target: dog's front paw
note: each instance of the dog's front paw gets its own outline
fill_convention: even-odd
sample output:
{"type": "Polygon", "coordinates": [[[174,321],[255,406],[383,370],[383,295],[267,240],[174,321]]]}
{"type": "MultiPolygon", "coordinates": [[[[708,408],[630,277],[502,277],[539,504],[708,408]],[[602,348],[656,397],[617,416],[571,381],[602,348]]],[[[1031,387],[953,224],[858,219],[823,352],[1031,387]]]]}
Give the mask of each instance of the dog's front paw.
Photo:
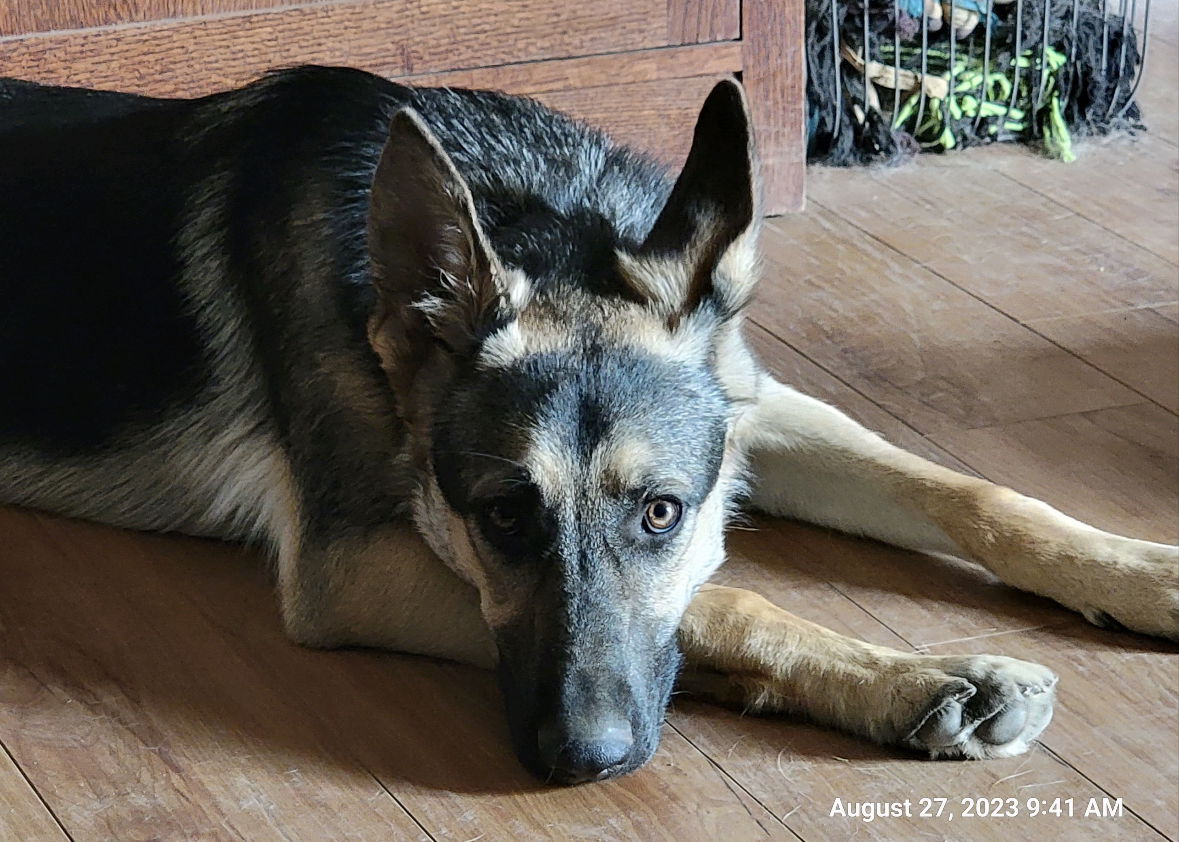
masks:
{"type": "Polygon", "coordinates": [[[1086,589],[1078,609],[1088,621],[1100,627],[1134,631],[1179,642],[1179,547],[1124,539],[1113,548],[1109,562],[1102,565],[1103,575],[1086,589]]]}
{"type": "Polygon", "coordinates": [[[901,744],[929,753],[932,758],[954,758],[977,759],[1013,756],[1025,753],[1052,718],[1056,675],[1040,665],[1000,656],[931,657],[922,660],[922,668],[902,678],[911,687],[898,689],[918,704],[919,715],[902,728],[901,744]],[[928,696],[922,705],[919,700],[922,693],[928,696]]]}

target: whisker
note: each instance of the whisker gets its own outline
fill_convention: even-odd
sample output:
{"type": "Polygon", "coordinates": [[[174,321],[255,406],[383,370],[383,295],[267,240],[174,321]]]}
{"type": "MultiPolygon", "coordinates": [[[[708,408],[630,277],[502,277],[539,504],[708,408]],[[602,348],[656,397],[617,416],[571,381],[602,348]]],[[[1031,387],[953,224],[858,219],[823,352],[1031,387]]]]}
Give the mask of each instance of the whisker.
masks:
{"type": "Polygon", "coordinates": [[[501,462],[514,466],[523,470],[527,470],[527,466],[522,463],[512,459],[492,454],[474,451],[444,451],[453,455],[457,455],[478,458],[484,458],[501,462]]]}

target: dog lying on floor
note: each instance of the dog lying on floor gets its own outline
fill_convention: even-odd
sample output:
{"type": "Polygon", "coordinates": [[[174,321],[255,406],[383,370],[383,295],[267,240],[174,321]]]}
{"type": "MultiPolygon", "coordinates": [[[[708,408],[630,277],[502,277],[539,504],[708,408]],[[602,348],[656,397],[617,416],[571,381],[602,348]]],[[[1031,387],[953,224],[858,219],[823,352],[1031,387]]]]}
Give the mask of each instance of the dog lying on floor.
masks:
{"type": "Polygon", "coordinates": [[[541,777],[571,784],[634,771],[651,757],[676,675],[696,692],[756,711],[787,711],[936,757],[987,758],[1023,753],[1051,719],[1055,675],[1042,666],[1003,657],[917,655],[864,644],[792,616],[747,591],[705,584],[724,559],[724,525],[737,505],[980,563],[1012,585],[1053,598],[1096,623],[1179,639],[1179,551],[1098,531],[1037,501],[902,452],[837,411],[770,378],[744,343],[741,324],[757,278],[759,209],[751,124],[739,84],[720,82],[703,105],[687,164],[676,180],[601,134],[526,99],[479,91],[407,88],[356,70],[308,67],[277,72],[239,90],[183,101],[0,81],[0,277],[6,285],[0,344],[0,501],[128,527],[263,542],[273,548],[283,617],[291,638],[310,646],[368,645],[498,667],[519,758],[541,777]]]}

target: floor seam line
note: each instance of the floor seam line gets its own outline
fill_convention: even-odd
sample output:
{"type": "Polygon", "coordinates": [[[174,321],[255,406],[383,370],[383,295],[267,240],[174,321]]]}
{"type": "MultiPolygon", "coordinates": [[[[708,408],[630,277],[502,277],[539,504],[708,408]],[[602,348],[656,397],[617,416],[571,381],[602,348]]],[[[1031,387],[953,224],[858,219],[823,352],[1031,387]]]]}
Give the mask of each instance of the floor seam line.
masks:
{"type": "Polygon", "coordinates": [[[1067,210],[1077,217],[1085,220],[1136,249],[1152,255],[1168,264],[1173,268],[1179,268],[1179,264],[1167,257],[1159,254],[1149,247],[1136,242],[1117,231],[1109,228],[1096,219],[1091,218],[1081,211],[1067,205],[1056,198],[998,168],[991,168],[990,171],[1030,191],[1043,199],[1067,210]]]}
{"type": "Polygon", "coordinates": [[[674,723],[669,720],[665,720],[668,726],[695,750],[728,781],[730,781],[762,808],[780,825],[802,842],[806,842],[804,838],[790,826],[742,783],[707,752],[698,745],[674,723]]]}
{"type": "Polygon", "coordinates": [[[65,837],[73,842],[74,837],[67,829],[59,817],[19,763],[5,742],[0,739],[0,748],[37,799],[47,812],[55,824],[61,831],[65,837]]]}

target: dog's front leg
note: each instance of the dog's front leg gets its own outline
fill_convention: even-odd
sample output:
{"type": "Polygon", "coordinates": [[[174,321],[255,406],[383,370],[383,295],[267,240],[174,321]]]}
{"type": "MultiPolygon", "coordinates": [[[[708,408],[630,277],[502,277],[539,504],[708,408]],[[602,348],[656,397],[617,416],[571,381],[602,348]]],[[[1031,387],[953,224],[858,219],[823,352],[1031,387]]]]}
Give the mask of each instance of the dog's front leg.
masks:
{"type": "Polygon", "coordinates": [[[1043,666],[1000,656],[938,656],[904,653],[849,638],[794,616],[747,590],[706,585],[697,593],[680,626],[680,639],[687,661],[680,687],[721,703],[752,712],[790,712],[882,742],[927,752],[931,757],[986,758],[1023,754],[1051,720],[1056,676],[1043,666]]]}
{"type": "Polygon", "coordinates": [[[1179,548],[1111,534],[1072,519],[1048,505],[986,481],[949,470],[889,444],[836,409],[765,377],[753,408],[741,420],[736,432],[755,472],[752,506],[770,513],[802,519],[914,549],[953,554],[980,563],[1013,586],[1046,596],[1080,612],[1094,624],[1122,627],[1179,641],[1179,548]]]}
{"type": "Polygon", "coordinates": [[[362,646],[439,657],[484,667],[494,666],[496,657],[491,635],[481,615],[476,591],[453,574],[426,544],[409,521],[382,526],[361,537],[307,541],[295,551],[289,551],[279,559],[279,590],[285,626],[290,637],[303,644],[317,647],[362,646]]]}

